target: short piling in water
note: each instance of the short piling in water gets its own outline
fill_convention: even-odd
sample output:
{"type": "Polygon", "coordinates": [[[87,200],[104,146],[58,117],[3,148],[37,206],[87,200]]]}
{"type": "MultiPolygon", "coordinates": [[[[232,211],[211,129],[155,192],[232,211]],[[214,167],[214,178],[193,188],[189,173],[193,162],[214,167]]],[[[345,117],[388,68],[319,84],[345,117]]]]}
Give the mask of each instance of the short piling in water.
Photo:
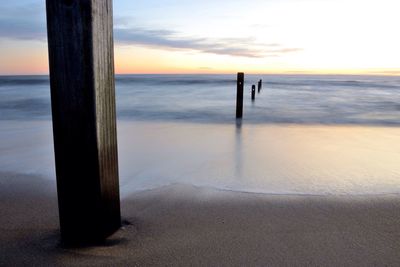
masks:
{"type": "Polygon", "coordinates": [[[121,226],[118,175],[117,140],[114,83],[112,0],[47,0],[47,17],[51,91],[55,157],[61,236],[63,244],[78,245],[102,241],[117,230],[121,226]]]}
{"type": "Polygon", "coordinates": [[[262,88],[262,80],[260,79],[258,83],[258,92],[259,94],[262,88]]]}
{"type": "Polygon", "coordinates": [[[255,98],[256,86],[254,85],[252,85],[251,96],[251,98],[254,102],[255,98]]]}
{"type": "Polygon", "coordinates": [[[244,82],[244,73],[238,73],[237,76],[237,91],[236,110],[236,118],[242,118],[243,114],[243,100],[244,82]]]}

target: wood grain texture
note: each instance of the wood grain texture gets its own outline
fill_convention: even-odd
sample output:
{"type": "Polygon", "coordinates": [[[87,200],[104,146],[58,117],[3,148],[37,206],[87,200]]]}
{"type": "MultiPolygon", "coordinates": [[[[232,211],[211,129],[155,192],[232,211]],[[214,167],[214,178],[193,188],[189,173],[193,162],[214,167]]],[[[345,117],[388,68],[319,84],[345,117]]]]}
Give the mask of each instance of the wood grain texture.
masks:
{"type": "Polygon", "coordinates": [[[67,242],[89,242],[103,239],[120,227],[120,208],[118,174],[114,73],[113,52],[112,0],[47,0],[47,16],[50,74],[55,155],[61,231],[62,239],[67,242]]]}
{"type": "Polygon", "coordinates": [[[237,91],[236,110],[236,118],[242,118],[243,114],[243,99],[244,81],[244,73],[238,73],[237,76],[237,91]]]}

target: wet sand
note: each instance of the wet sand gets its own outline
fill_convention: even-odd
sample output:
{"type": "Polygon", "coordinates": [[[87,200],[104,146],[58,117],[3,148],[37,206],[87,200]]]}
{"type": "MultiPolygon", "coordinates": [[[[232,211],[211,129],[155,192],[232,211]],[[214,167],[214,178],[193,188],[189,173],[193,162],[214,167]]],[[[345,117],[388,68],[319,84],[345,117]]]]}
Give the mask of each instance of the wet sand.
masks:
{"type": "Polygon", "coordinates": [[[400,266],[400,195],[329,196],[283,195],[254,194],[216,190],[208,188],[177,184],[132,194],[121,201],[124,227],[102,245],[75,249],[61,247],[59,242],[57,204],[54,182],[35,176],[0,173],[0,266],[36,265],[41,266],[128,266],[278,266],[400,266]]]}
{"type": "MultiPolygon", "coordinates": [[[[337,125],[278,125],[226,124],[222,125],[186,123],[118,121],[119,162],[121,194],[124,198],[130,196],[133,192],[157,188],[171,184],[180,183],[201,186],[209,186],[221,189],[272,194],[385,194],[400,193],[400,127],[388,127],[337,125]]],[[[51,179],[55,177],[52,128],[50,121],[0,121],[0,172],[23,173],[34,173],[51,179]]]]}

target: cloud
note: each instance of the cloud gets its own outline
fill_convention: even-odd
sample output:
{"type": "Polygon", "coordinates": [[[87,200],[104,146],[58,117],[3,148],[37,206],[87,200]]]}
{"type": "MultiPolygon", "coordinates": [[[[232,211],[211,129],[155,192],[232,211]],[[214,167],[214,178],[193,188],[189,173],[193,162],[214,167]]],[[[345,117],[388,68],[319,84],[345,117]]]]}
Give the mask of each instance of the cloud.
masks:
{"type": "MultiPolygon", "coordinates": [[[[127,26],[135,19],[123,17],[116,17],[114,20],[115,24],[114,31],[115,41],[116,45],[138,45],[157,48],[167,50],[186,50],[201,53],[205,53],[238,57],[256,58],[271,57],[275,57],[301,50],[297,48],[288,48],[276,43],[265,44],[257,43],[255,39],[250,37],[246,38],[224,38],[214,39],[203,37],[191,37],[169,29],[161,29],[141,27],[135,27],[127,26]]],[[[3,7],[0,12],[0,38],[4,38],[20,40],[29,40],[46,41],[47,36],[46,32],[45,9],[44,3],[36,3],[29,4],[11,5],[3,7]]]]}
{"type": "Polygon", "coordinates": [[[258,43],[252,38],[227,38],[213,39],[201,37],[186,37],[177,32],[161,29],[150,29],[139,27],[117,27],[114,30],[115,39],[117,44],[134,45],[140,45],[174,50],[183,49],[206,53],[253,58],[259,58],[273,56],[279,56],[283,54],[300,51],[302,49],[296,48],[288,48],[276,43],[266,44],[258,43]]]}
{"type": "Polygon", "coordinates": [[[392,69],[394,70],[371,70],[365,72],[372,75],[391,75],[400,76],[400,70],[392,69]]]}
{"type": "Polygon", "coordinates": [[[22,40],[37,40],[42,41],[46,40],[46,33],[42,26],[38,23],[24,22],[19,20],[17,21],[9,19],[0,18],[0,37],[4,38],[22,40]]]}
{"type": "Polygon", "coordinates": [[[11,6],[7,5],[3,6],[0,12],[0,37],[4,38],[22,40],[34,40],[45,41],[47,36],[46,35],[46,20],[44,4],[36,3],[31,3],[29,4],[21,4],[17,6],[11,6]]]}
{"type": "Polygon", "coordinates": [[[197,69],[204,70],[212,70],[215,68],[209,67],[200,67],[197,69]]]}

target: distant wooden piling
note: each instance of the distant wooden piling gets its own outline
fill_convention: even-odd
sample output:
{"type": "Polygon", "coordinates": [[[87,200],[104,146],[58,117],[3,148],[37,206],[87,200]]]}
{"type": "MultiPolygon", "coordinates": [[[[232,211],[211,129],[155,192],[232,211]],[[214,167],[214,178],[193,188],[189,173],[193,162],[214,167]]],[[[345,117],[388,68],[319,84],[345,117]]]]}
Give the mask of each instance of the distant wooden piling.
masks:
{"type": "Polygon", "coordinates": [[[112,0],[46,0],[47,14],[48,38],[52,107],[55,154],[61,237],[65,243],[78,244],[101,241],[117,230],[121,225],[118,173],[117,144],[113,54],[112,0]]]}
{"type": "Polygon", "coordinates": [[[243,101],[244,83],[244,73],[238,73],[237,76],[237,91],[236,110],[236,118],[242,118],[243,114],[243,101]]]}
{"type": "Polygon", "coordinates": [[[256,86],[254,85],[252,85],[251,96],[251,98],[254,102],[255,98],[256,86]]]}
{"type": "Polygon", "coordinates": [[[262,81],[261,78],[258,82],[258,92],[259,94],[262,88],[262,81]]]}

